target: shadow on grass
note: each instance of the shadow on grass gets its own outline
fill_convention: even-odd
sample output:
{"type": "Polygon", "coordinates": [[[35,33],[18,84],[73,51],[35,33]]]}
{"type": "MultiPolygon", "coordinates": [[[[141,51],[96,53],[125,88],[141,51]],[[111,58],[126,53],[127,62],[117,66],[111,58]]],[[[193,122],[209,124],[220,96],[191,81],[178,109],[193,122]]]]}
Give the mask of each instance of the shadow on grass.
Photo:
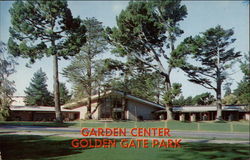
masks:
{"type": "Polygon", "coordinates": [[[169,153],[170,148],[162,151],[161,157],[177,159],[181,160],[188,159],[223,159],[228,160],[226,159],[235,160],[245,160],[249,158],[250,156],[250,150],[249,145],[235,144],[223,144],[205,143],[210,140],[205,140],[200,143],[187,143],[183,144],[182,148],[179,152],[175,152],[169,153]]]}
{"type": "Polygon", "coordinates": [[[224,120],[220,120],[218,121],[214,121],[214,123],[227,123],[229,122],[224,120]]]}
{"type": "MultiPolygon", "coordinates": [[[[0,147],[1,155],[3,160],[28,159],[52,158],[63,156],[71,155],[81,153],[86,149],[75,149],[71,147],[71,139],[67,138],[59,137],[44,136],[30,135],[0,135],[0,147]]],[[[91,148],[86,148],[89,149],[91,148]]]]}

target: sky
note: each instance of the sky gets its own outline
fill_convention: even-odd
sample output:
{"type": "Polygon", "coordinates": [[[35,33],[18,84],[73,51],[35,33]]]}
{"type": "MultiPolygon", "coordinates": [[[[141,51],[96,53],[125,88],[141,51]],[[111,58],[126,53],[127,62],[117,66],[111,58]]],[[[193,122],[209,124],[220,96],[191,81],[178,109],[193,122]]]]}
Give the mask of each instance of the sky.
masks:
{"type": "MultiPolygon", "coordinates": [[[[241,53],[248,53],[249,49],[249,4],[245,3],[242,1],[183,1],[182,3],[186,5],[188,12],[188,16],[179,24],[184,31],[184,34],[177,40],[176,45],[181,42],[185,37],[197,35],[212,27],[220,25],[225,29],[233,29],[235,33],[233,37],[237,39],[235,43],[230,47],[235,47],[235,51],[241,51],[241,53]]],[[[87,17],[93,17],[102,22],[105,27],[109,26],[110,27],[116,26],[116,17],[121,11],[121,10],[126,8],[128,1],[69,1],[68,4],[74,17],[79,16],[83,19],[87,17]]],[[[26,87],[28,87],[33,74],[40,68],[46,72],[48,78],[47,82],[49,91],[53,91],[52,56],[38,61],[29,68],[24,65],[29,61],[27,59],[17,58],[16,61],[20,64],[16,66],[16,72],[9,78],[15,81],[16,89],[15,95],[23,96],[26,87]]],[[[192,96],[206,92],[210,92],[214,95],[214,91],[205,89],[201,86],[192,83],[187,80],[187,77],[184,72],[178,69],[172,71],[171,76],[171,81],[181,83],[182,85],[182,92],[185,97],[192,96]]],[[[8,28],[11,26],[9,10],[13,2],[9,1],[0,1],[0,40],[7,43],[9,36],[8,28]]],[[[233,83],[230,89],[235,89],[238,83],[242,80],[243,76],[242,72],[240,70],[238,64],[232,68],[232,74],[229,78],[233,83]]],[[[63,68],[70,64],[70,60],[61,60],[59,63],[59,73],[61,72],[63,68]]],[[[71,89],[71,85],[63,75],[59,75],[60,81],[65,82],[68,89],[71,89]]]]}

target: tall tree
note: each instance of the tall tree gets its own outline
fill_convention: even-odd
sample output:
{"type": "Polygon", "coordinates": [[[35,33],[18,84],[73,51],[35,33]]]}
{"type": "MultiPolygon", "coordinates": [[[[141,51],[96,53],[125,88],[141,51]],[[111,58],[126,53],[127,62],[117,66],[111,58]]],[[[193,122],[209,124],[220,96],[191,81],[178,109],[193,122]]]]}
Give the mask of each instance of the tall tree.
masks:
{"type": "Polygon", "coordinates": [[[47,77],[45,72],[43,72],[41,68],[36,72],[35,72],[32,79],[31,80],[29,87],[27,87],[25,91],[24,91],[26,95],[24,101],[26,105],[31,106],[49,106],[53,105],[53,98],[50,92],[48,91],[46,81],[47,81],[47,77]]]}
{"type": "Polygon", "coordinates": [[[5,120],[9,115],[9,108],[11,104],[12,100],[11,96],[12,97],[15,91],[14,85],[14,81],[11,81],[8,79],[10,75],[14,73],[15,71],[15,65],[17,64],[14,59],[14,57],[9,54],[7,49],[6,44],[1,41],[0,42],[0,121],[5,120]]]}
{"type": "Polygon", "coordinates": [[[73,18],[70,9],[68,8],[67,1],[63,0],[49,1],[31,0],[26,1],[17,1],[13,3],[12,7],[9,11],[11,16],[11,21],[12,25],[9,30],[10,34],[10,37],[8,42],[8,46],[11,52],[15,56],[20,56],[24,58],[30,58],[31,63],[34,63],[36,59],[40,59],[45,56],[53,56],[53,67],[54,89],[54,98],[55,104],[56,122],[62,122],[62,118],[60,104],[59,86],[58,71],[58,63],[59,57],[68,58],[68,56],[73,56],[79,52],[81,46],[85,43],[85,39],[84,35],[86,30],[79,17],[77,18],[73,18]]]}
{"type": "Polygon", "coordinates": [[[237,96],[238,100],[237,104],[246,104],[250,105],[250,52],[248,52],[248,56],[246,53],[240,62],[241,64],[241,69],[244,75],[243,80],[242,79],[240,83],[238,83],[238,87],[234,90],[234,94],[237,96]]]}
{"type": "Polygon", "coordinates": [[[217,114],[216,119],[221,121],[222,117],[221,90],[222,83],[223,83],[227,77],[227,72],[232,66],[236,62],[236,58],[240,56],[240,52],[235,52],[233,48],[229,48],[230,44],[234,43],[236,39],[232,38],[234,33],[232,29],[225,30],[220,26],[215,26],[217,27],[211,28],[197,36],[193,37],[189,37],[184,40],[178,47],[178,52],[182,52],[189,53],[192,59],[192,64],[187,62],[182,68],[187,74],[189,81],[200,85],[208,89],[212,89],[216,92],[217,108],[217,114]]]}
{"type": "MultiPolygon", "coordinates": [[[[170,80],[170,74],[172,70],[176,67],[180,66],[184,60],[178,52],[174,52],[175,48],[174,44],[177,37],[183,33],[179,26],[179,22],[185,18],[187,14],[186,7],[182,5],[180,0],[172,1],[164,1],[159,0],[155,1],[131,1],[126,9],[121,12],[117,19],[117,27],[112,28],[107,28],[107,38],[110,42],[110,43],[116,47],[115,52],[118,52],[120,55],[131,56],[136,58],[146,66],[150,67],[160,74],[165,81],[165,89],[166,91],[165,98],[169,100],[165,102],[166,110],[168,114],[167,118],[170,120],[173,119],[172,112],[172,105],[171,98],[169,98],[174,96],[170,94],[175,88],[172,88],[170,80]]],[[[178,85],[174,85],[177,87],[178,85]]]]}
{"type": "Polygon", "coordinates": [[[60,105],[62,105],[66,103],[71,99],[71,95],[69,93],[68,89],[66,87],[65,83],[60,83],[59,89],[60,97],[60,105]]]}
{"type": "Polygon", "coordinates": [[[97,60],[97,56],[104,52],[106,48],[107,43],[103,36],[103,27],[101,22],[94,18],[86,18],[83,22],[86,27],[87,30],[86,35],[86,42],[82,48],[80,54],[79,54],[73,58],[71,64],[67,67],[64,69],[64,73],[63,73],[69,80],[69,81],[73,82],[74,86],[79,86],[79,85],[84,87],[84,90],[80,92],[84,92],[87,94],[88,102],[87,112],[85,116],[87,120],[92,118],[91,105],[91,97],[94,91],[95,85],[99,83],[96,82],[102,78],[102,76],[100,73],[100,69],[103,64],[100,60],[97,60]]]}

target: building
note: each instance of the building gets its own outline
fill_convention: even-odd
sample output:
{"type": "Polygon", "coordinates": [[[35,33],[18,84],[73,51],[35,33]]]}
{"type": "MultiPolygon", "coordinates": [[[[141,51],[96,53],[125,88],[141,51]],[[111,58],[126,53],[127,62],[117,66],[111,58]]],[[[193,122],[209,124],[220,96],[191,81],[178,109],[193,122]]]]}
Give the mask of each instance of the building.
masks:
{"type": "MultiPolygon", "coordinates": [[[[211,105],[207,106],[187,106],[175,107],[174,106],[173,111],[175,114],[175,119],[183,121],[194,121],[211,120],[215,120],[216,118],[217,107],[214,105],[211,105]]],[[[231,121],[244,120],[242,119],[249,120],[250,120],[249,118],[250,116],[249,107],[245,105],[225,105],[227,106],[222,106],[222,119],[224,120],[231,121]]]]}
{"type": "MultiPolygon", "coordinates": [[[[91,111],[93,112],[92,117],[94,119],[107,119],[128,120],[152,120],[157,119],[155,112],[159,110],[163,110],[164,108],[162,105],[151,102],[125,93],[120,91],[108,91],[105,93],[103,93],[99,95],[95,95],[91,97],[92,102],[91,107],[91,111]]],[[[75,110],[79,110],[80,112],[80,119],[85,119],[85,116],[87,112],[87,108],[88,100],[87,98],[74,102],[64,105],[63,108],[70,109],[73,111],[75,110]]]]}
{"type": "MultiPolygon", "coordinates": [[[[99,95],[95,95],[91,97],[92,101],[91,107],[92,105],[91,111],[94,112],[91,117],[94,119],[112,119],[135,120],[151,120],[166,119],[166,111],[164,106],[130,95],[120,91],[109,91],[99,95]]],[[[197,121],[216,120],[216,115],[217,107],[214,105],[207,106],[177,106],[173,107],[174,119],[184,121],[197,121]]],[[[249,108],[245,105],[233,105],[229,106],[222,106],[222,118],[229,121],[245,119],[246,120],[250,120],[250,115],[249,108]]],[[[88,99],[86,98],[75,102],[64,105],[63,107],[68,109],[80,111],[80,119],[84,119],[87,112],[87,107],[88,99]]]]}
{"type": "MultiPolygon", "coordinates": [[[[54,121],[55,119],[55,107],[43,106],[12,106],[10,107],[11,113],[11,120],[18,121],[54,121]]],[[[74,120],[79,119],[79,111],[73,110],[62,109],[64,108],[61,109],[64,121],[70,121],[74,120]]]]}
{"type": "MultiPolygon", "coordinates": [[[[24,100],[24,96],[15,96],[14,95],[12,104],[10,108],[10,120],[19,121],[51,121],[55,120],[55,107],[47,106],[25,106],[24,100]]],[[[65,109],[61,107],[62,115],[64,120],[67,121],[79,119],[79,111],[75,110],[73,110],[65,109]]]]}
{"type": "MultiPolygon", "coordinates": [[[[210,106],[174,106],[173,109],[173,116],[174,120],[187,121],[207,121],[216,120],[217,106],[213,105],[208,105],[210,106]]],[[[222,119],[228,121],[248,120],[250,120],[250,111],[249,106],[245,105],[225,105],[227,106],[222,106],[222,119]]],[[[167,115],[166,110],[160,110],[155,112],[160,118],[161,119],[166,119],[167,115]]]]}
{"type": "MultiPolygon", "coordinates": [[[[98,95],[91,96],[91,104],[92,118],[99,120],[109,120],[113,119],[120,120],[151,120],[166,119],[166,111],[164,106],[130,95],[120,91],[108,91],[98,95]]],[[[19,96],[12,98],[15,100],[10,108],[11,112],[10,120],[31,121],[53,121],[55,118],[55,108],[46,106],[25,106],[23,102],[24,97],[19,96]]],[[[174,119],[182,121],[202,121],[215,120],[216,114],[217,109],[215,105],[211,105],[207,106],[177,106],[173,107],[174,119]]],[[[66,104],[61,107],[62,114],[65,121],[70,121],[80,119],[85,119],[87,111],[88,99],[84,98],[74,102],[66,104]]],[[[236,120],[250,120],[250,111],[249,106],[243,105],[232,105],[230,106],[222,106],[222,118],[229,121],[236,120]]]]}

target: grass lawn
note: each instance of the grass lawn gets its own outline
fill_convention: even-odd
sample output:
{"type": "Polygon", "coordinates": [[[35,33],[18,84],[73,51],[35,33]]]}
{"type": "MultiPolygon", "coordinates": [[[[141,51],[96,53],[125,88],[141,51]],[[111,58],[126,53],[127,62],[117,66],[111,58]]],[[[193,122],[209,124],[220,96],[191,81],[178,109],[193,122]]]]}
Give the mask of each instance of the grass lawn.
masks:
{"type": "Polygon", "coordinates": [[[249,132],[249,122],[244,121],[230,122],[225,122],[219,123],[211,121],[209,122],[192,122],[168,121],[137,121],[139,122],[133,121],[128,121],[122,122],[124,121],[118,122],[106,122],[94,121],[96,122],[90,121],[81,121],[75,124],[72,126],[77,127],[93,127],[95,128],[100,127],[104,128],[105,127],[113,128],[117,127],[122,128],[135,128],[133,127],[140,128],[159,128],[166,127],[171,129],[172,130],[179,130],[200,131],[210,131],[229,132],[249,132]]]}
{"type": "Polygon", "coordinates": [[[0,135],[0,147],[2,158],[3,160],[7,159],[10,160],[33,159],[38,159],[43,160],[47,159],[54,160],[58,159],[67,160],[80,160],[100,160],[98,159],[107,160],[154,160],[177,159],[181,160],[184,159],[226,159],[224,160],[233,159],[241,160],[249,158],[249,146],[241,144],[217,144],[195,143],[188,143],[183,145],[182,148],[173,149],[173,148],[166,149],[162,148],[135,148],[120,148],[118,144],[116,148],[101,148],[75,149],[70,146],[72,140],[69,138],[50,136],[42,136],[20,135],[0,135]]]}
{"type": "Polygon", "coordinates": [[[67,123],[60,124],[53,122],[22,122],[14,121],[0,122],[0,125],[12,125],[29,126],[27,125],[36,126],[40,126],[61,127],[78,127],[83,128],[81,127],[97,128],[101,127],[102,128],[106,127],[111,128],[117,128],[115,127],[124,128],[135,128],[133,127],[142,128],[158,128],[167,127],[171,129],[172,130],[179,130],[200,131],[209,131],[230,132],[249,132],[249,122],[245,121],[226,122],[218,123],[212,121],[206,122],[195,122],[189,123],[191,122],[169,121],[137,121],[139,122],[133,121],[121,121],[117,122],[115,121],[107,122],[92,120],[88,121],[79,121],[67,123]]]}

